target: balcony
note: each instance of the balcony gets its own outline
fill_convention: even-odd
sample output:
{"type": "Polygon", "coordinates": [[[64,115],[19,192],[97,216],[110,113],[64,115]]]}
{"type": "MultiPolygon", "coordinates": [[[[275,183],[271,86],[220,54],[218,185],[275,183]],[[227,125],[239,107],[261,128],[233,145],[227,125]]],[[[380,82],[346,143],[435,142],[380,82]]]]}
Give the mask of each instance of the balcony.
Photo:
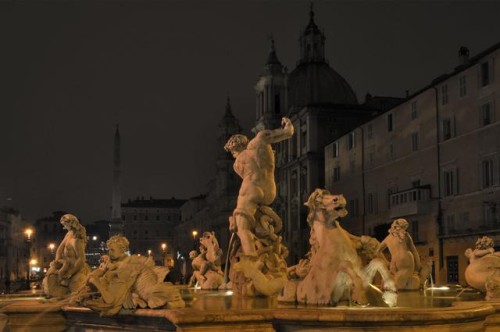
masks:
{"type": "Polygon", "coordinates": [[[389,217],[392,218],[421,214],[425,214],[430,212],[431,189],[430,186],[422,186],[394,193],[389,195],[390,208],[389,209],[389,217]]]}

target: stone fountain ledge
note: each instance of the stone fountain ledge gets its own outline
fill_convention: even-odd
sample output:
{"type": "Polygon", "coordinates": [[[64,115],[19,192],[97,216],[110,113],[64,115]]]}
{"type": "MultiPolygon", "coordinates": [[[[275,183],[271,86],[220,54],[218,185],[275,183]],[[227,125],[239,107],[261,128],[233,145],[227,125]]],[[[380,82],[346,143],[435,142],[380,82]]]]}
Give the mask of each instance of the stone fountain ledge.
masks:
{"type": "Polygon", "coordinates": [[[87,308],[68,306],[38,300],[15,302],[5,306],[0,310],[0,314],[7,315],[9,320],[9,331],[118,331],[283,331],[326,331],[334,328],[339,331],[422,331],[425,327],[425,332],[440,331],[484,331],[491,332],[500,330],[500,302],[472,301],[458,301],[447,307],[410,308],[406,307],[386,308],[369,307],[365,308],[340,306],[334,307],[298,306],[277,304],[275,299],[245,299],[234,296],[210,297],[195,298],[188,308],[176,309],[142,309],[109,317],[100,317],[98,313],[87,308]]]}
{"type": "Polygon", "coordinates": [[[424,329],[428,331],[447,331],[458,330],[462,332],[475,331],[497,331],[500,327],[500,303],[493,304],[485,302],[456,302],[453,306],[441,308],[385,308],[317,307],[245,309],[217,310],[190,308],[170,310],[160,310],[140,309],[127,316],[129,324],[124,324],[124,316],[106,317],[101,318],[95,313],[85,308],[66,307],[62,309],[67,316],[70,324],[81,327],[76,331],[86,331],[98,325],[102,327],[107,326],[109,330],[141,328],[153,330],[190,331],[268,331],[326,331],[335,328],[340,331],[415,331],[424,329]],[[147,322],[154,323],[151,327],[147,322]]]}

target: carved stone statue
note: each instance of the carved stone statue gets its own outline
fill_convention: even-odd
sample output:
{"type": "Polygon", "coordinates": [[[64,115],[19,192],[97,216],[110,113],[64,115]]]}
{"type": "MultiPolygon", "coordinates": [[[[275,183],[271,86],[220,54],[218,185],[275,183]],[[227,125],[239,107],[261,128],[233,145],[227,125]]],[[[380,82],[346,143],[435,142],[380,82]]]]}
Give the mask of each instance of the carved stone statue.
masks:
{"type": "Polygon", "coordinates": [[[66,296],[80,289],[86,283],[86,275],[91,271],[86,263],[85,252],[87,237],[85,227],[81,225],[77,217],[71,214],[66,214],[61,217],[60,224],[68,231],[57,249],[54,260],[50,264],[50,266],[43,281],[43,287],[44,293],[48,296],[57,298],[66,296]]]}
{"type": "Polygon", "coordinates": [[[201,246],[200,247],[200,254],[193,250],[189,255],[192,260],[193,274],[189,283],[189,286],[194,286],[196,281],[201,289],[218,289],[223,282],[223,273],[221,269],[221,260],[223,252],[220,248],[214,232],[204,232],[202,237],[200,239],[201,246]]]}
{"type": "Polygon", "coordinates": [[[116,314],[122,309],[134,309],[138,307],[160,308],[158,307],[175,308],[184,307],[185,303],[181,298],[179,290],[169,283],[163,281],[169,269],[162,266],[155,266],[152,257],[134,255],[128,256],[129,241],[121,235],[114,235],[107,242],[109,257],[103,256],[101,266],[90,274],[88,280],[88,287],[81,289],[79,294],[74,297],[74,301],[99,312],[103,316],[108,316],[116,314]],[[91,289],[96,289],[98,293],[92,293],[91,289]]]}
{"type": "MultiPolygon", "coordinates": [[[[349,299],[362,305],[368,304],[369,283],[376,272],[380,272],[385,282],[384,288],[394,294],[395,289],[390,281],[390,275],[384,265],[373,259],[378,242],[374,239],[366,236],[358,237],[350,234],[341,227],[336,219],[347,216],[346,199],[341,195],[333,195],[325,189],[316,189],[310,196],[305,205],[309,207],[309,213],[307,220],[311,228],[310,239],[311,249],[304,259],[300,260],[298,264],[288,269],[290,279],[279,299],[281,301],[305,303],[310,304],[335,304],[342,300],[349,299]],[[363,263],[358,251],[364,252],[367,260],[371,260],[369,274],[363,268],[363,263]]],[[[385,302],[392,306],[396,303],[394,298],[388,300],[384,297],[385,302]]]]}
{"type": "Polygon", "coordinates": [[[465,280],[470,286],[486,293],[486,300],[496,299],[500,299],[500,253],[494,251],[494,243],[492,239],[486,236],[484,236],[476,241],[475,249],[470,248],[465,251],[465,255],[469,258],[470,263],[465,270],[465,280]]]}
{"type": "Polygon", "coordinates": [[[377,251],[378,253],[382,253],[387,248],[389,251],[391,256],[390,265],[390,270],[394,277],[396,284],[397,290],[416,290],[420,288],[421,279],[418,273],[421,269],[421,261],[410,234],[406,231],[408,227],[408,222],[404,219],[396,219],[393,222],[389,230],[389,234],[381,243],[377,251]]]}
{"type": "Polygon", "coordinates": [[[282,128],[271,130],[261,130],[250,142],[245,135],[233,135],[225,145],[225,149],[231,152],[235,159],[234,170],[242,179],[236,207],[230,219],[230,231],[236,234],[238,238],[231,252],[231,270],[230,274],[233,290],[240,294],[253,295],[275,295],[280,291],[286,282],[286,263],[283,257],[285,248],[281,243],[281,238],[276,234],[282,227],[281,219],[277,215],[270,207],[276,196],[276,186],[274,177],[275,163],[274,154],[271,144],[288,139],[294,134],[294,128],[289,118],[282,118],[282,128]]]}

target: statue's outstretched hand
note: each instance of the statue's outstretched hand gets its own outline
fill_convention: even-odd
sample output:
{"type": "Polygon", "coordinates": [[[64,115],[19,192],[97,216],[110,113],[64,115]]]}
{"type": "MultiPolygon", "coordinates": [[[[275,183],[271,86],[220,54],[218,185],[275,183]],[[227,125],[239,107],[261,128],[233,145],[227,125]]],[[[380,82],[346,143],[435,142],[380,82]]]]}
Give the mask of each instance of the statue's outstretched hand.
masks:
{"type": "Polygon", "coordinates": [[[281,123],[281,125],[285,127],[285,126],[289,125],[287,126],[291,125],[291,120],[289,118],[285,117],[283,117],[281,123]]]}

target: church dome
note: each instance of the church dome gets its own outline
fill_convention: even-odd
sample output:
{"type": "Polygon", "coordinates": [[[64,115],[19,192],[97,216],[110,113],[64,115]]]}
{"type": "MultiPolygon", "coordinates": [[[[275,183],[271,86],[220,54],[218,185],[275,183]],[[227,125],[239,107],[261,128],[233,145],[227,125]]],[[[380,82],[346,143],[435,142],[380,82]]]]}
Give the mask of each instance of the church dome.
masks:
{"type": "Polygon", "coordinates": [[[311,2],[311,7],[309,15],[309,22],[299,39],[300,51],[300,57],[297,67],[290,73],[288,81],[289,100],[288,107],[301,107],[311,105],[338,104],[358,104],[355,93],[343,77],[330,67],[325,57],[325,35],[317,25],[314,20],[314,13],[311,2]]]}
{"type": "Polygon", "coordinates": [[[289,91],[289,105],[293,107],[302,107],[308,105],[335,104],[358,104],[357,99],[353,90],[344,78],[334,70],[325,62],[302,62],[290,73],[288,81],[289,91]]]}

